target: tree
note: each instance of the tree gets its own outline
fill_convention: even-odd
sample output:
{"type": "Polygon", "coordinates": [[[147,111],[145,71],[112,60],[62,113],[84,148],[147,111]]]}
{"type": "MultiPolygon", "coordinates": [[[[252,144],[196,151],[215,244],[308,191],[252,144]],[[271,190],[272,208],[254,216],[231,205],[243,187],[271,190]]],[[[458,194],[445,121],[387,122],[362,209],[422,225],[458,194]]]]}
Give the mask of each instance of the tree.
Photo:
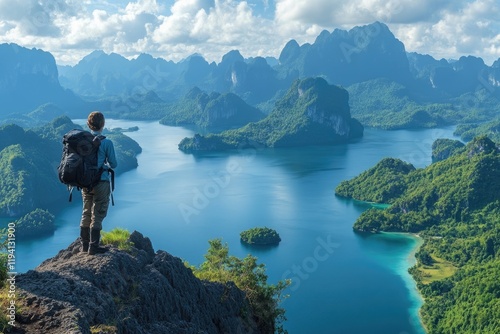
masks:
{"type": "Polygon", "coordinates": [[[205,260],[198,268],[190,266],[197,278],[206,280],[219,282],[224,284],[232,282],[245,293],[253,314],[258,325],[264,333],[288,333],[283,327],[283,323],[286,319],[285,314],[285,310],[279,306],[282,300],[287,297],[283,293],[290,283],[290,280],[280,281],[275,285],[271,285],[267,283],[267,276],[265,272],[265,265],[257,263],[257,258],[251,255],[241,259],[229,255],[229,248],[227,244],[223,244],[221,239],[208,240],[210,246],[205,256],[205,260]]]}

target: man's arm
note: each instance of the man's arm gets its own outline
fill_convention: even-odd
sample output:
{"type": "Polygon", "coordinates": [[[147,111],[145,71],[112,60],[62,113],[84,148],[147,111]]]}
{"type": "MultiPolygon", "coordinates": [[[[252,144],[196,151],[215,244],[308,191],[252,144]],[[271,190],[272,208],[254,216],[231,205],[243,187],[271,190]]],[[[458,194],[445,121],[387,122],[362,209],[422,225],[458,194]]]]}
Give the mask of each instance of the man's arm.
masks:
{"type": "Polygon", "coordinates": [[[106,147],[106,151],[107,161],[110,167],[112,168],[116,168],[118,164],[117,161],[114,148],[113,142],[110,140],[109,139],[108,144],[106,147]]]}

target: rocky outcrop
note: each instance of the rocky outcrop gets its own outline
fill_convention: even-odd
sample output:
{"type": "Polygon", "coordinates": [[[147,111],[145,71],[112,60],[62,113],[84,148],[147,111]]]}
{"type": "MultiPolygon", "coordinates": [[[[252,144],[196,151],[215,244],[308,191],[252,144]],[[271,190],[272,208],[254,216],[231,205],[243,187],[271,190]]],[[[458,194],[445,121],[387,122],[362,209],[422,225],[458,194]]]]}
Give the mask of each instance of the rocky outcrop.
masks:
{"type": "Polygon", "coordinates": [[[468,158],[472,158],[474,156],[485,153],[485,154],[489,154],[493,152],[498,153],[500,152],[500,150],[494,142],[486,136],[477,137],[467,145],[467,154],[468,158]]]}
{"type": "Polygon", "coordinates": [[[152,333],[261,333],[252,318],[244,293],[231,283],[224,284],[202,281],[196,278],[180,259],[160,250],[155,253],[149,239],[134,231],[129,238],[134,245],[131,252],[121,251],[113,247],[106,253],[94,256],[78,252],[79,242],[75,241],[68,248],[61,251],[54,257],[45,261],[35,269],[17,277],[17,286],[22,305],[15,333],[89,333],[100,328],[100,333],[152,333]]]}

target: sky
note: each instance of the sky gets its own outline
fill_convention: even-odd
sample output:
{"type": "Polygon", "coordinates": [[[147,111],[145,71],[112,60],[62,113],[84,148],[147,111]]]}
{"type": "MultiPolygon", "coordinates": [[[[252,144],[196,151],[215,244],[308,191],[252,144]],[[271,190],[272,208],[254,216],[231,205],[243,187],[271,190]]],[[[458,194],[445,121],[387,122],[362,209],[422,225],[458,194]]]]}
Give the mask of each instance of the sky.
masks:
{"type": "Polygon", "coordinates": [[[15,43],[28,48],[36,48],[51,52],[54,56],[58,65],[74,65],[93,50],[102,50],[107,53],[115,52],[131,59],[143,53],[177,62],[195,53],[200,54],[208,61],[220,62],[223,55],[232,50],[238,50],[246,58],[258,56],[272,56],[277,58],[287,42],[294,38],[299,44],[312,43],[322,30],[349,29],[379,21],[385,23],[399,40],[403,42],[407,51],[430,55],[437,59],[454,59],[469,55],[480,57],[489,65],[500,58],[500,0],[276,0],[110,0],[106,1],[84,0],[0,0],[0,43],[15,43]]]}

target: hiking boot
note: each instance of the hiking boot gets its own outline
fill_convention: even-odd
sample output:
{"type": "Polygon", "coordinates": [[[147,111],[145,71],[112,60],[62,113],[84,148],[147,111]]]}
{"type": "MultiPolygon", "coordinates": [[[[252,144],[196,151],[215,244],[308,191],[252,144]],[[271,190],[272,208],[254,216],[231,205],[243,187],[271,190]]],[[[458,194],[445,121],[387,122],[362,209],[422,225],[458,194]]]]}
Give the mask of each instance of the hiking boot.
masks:
{"type": "Polygon", "coordinates": [[[88,227],[81,227],[80,232],[80,241],[81,243],[80,252],[88,252],[90,239],[90,228],[88,227]]]}
{"type": "Polygon", "coordinates": [[[108,248],[99,246],[100,236],[100,230],[96,229],[91,229],[90,232],[90,242],[88,250],[88,255],[100,254],[104,253],[108,251],[108,248]]]}

